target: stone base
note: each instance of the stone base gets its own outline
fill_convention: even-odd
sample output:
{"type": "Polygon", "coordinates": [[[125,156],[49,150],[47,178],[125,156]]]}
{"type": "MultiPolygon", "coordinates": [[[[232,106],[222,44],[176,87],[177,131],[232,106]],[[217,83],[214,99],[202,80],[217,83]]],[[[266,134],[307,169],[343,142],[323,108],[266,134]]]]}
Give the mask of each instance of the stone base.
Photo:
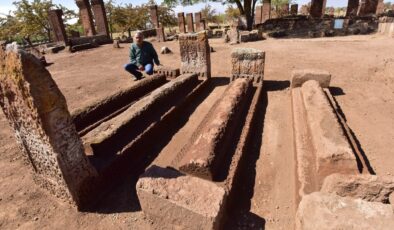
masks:
{"type": "Polygon", "coordinates": [[[156,166],[151,166],[139,179],[136,186],[137,193],[142,209],[147,216],[152,219],[154,224],[161,229],[219,229],[224,216],[224,209],[227,196],[226,191],[215,183],[194,177],[184,175],[175,170],[163,168],[156,166]]]}

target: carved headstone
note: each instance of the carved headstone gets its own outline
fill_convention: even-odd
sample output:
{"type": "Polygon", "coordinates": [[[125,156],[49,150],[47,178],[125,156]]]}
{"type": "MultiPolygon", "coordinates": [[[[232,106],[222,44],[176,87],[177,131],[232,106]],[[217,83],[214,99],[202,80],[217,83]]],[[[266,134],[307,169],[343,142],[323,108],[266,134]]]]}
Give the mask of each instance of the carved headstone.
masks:
{"type": "Polygon", "coordinates": [[[291,11],[290,9],[291,13],[290,11],[291,15],[297,15],[298,13],[298,4],[292,4],[291,7],[291,11]]]}
{"type": "Polygon", "coordinates": [[[107,18],[104,4],[103,0],[91,0],[91,3],[97,29],[97,34],[102,35],[107,35],[109,38],[109,31],[108,22],[107,18]]]}
{"type": "Polygon", "coordinates": [[[50,74],[33,55],[21,51],[11,50],[6,52],[0,48],[0,105],[10,125],[14,131],[17,141],[25,159],[29,162],[34,173],[34,179],[41,186],[57,196],[70,201],[81,207],[88,203],[92,196],[90,189],[97,176],[97,172],[92,166],[85,155],[83,146],[69,113],[65,99],[50,74]]]}
{"type": "Polygon", "coordinates": [[[238,78],[249,78],[253,79],[254,84],[262,84],[264,76],[265,52],[256,49],[250,48],[234,48],[231,54],[232,70],[232,76],[231,80],[234,80],[238,78]]]}
{"type": "Polygon", "coordinates": [[[194,27],[193,13],[187,13],[186,17],[187,19],[188,34],[189,33],[193,33],[195,32],[194,27]]]}
{"type": "Polygon", "coordinates": [[[186,29],[185,16],[183,12],[179,12],[181,13],[178,13],[178,24],[180,33],[186,33],[186,29]]]}
{"type": "Polygon", "coordinates": [[[158,12],[157,5],[151,5],[150,8],[150,14],[151,20],[154,26],[154,28],[158,28],[159,26],[158,12]]]}
{"type": "Polygon", "coordinates": [[[94,26],[92,14],[90,5],[89,0],[76,0],[76,3],[79,9],[80,19],[82,23],[83,29],[84,27],[84,32],[85,36],[92,36],[96,34],[95,28],[94,26]]]}
{"type": "Polygon", "coordinates": [[[352,16],[356,16],[357,14],[358,9],[359,5],[359,0],[348,0],[348,4],[346,13],[346,17],[352,16]]]}
{"type": "Polygon", "coordinates": [[[50,25],[53,31],[53,35],[55,43],[56,42],[63,42],[66,46],[67,44],[67,36],[62,18],[63,12],[61,9],[56,9],[58,10],[51,10],[48,12],[49,20],[50,25]]]}
{"type": "Polygon", "coordinates": [[[179,37],[180,48],[181,60],[181,74],[188,73],[198,73],[200,77],[211,78],[211,68],[210,51],[210,47],[208,41],[208,37],[205,31],[203,31],[196,34],[181,34],[179,37]]]}
{"type": "Polygon", "coordinates": [[[271,0],[263,0],[262,16],[262,20],[261,23],[263,23],[267,20],[271,18],[271,0]]]}
{"type": "Polygon", "coordinates": [[[313,18],[321,18],[322,16],[324,4],[323,0],[312,0],[311,3],[310,12],[310,16],[313,18]]]}

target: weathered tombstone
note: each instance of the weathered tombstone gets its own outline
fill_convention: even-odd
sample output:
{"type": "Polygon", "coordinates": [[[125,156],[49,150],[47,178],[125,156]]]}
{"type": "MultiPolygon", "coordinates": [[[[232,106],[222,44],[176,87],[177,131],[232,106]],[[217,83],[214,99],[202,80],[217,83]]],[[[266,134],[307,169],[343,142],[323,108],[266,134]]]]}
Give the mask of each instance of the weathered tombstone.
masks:
{"type": "Polygon", "coordinates": [[[165,35],[164,28],[162,27],[158,27],[160,28],[156,28],[156,34],[158,43],[159,42],[164,42],[166,41],[166,37],[165,35]]]}
{"type": "Polygon", "coordinates": [[[359,5],[359,0],[348,0],[348,4],[346,13],[346,17],[355,16],[357,15],[357,13],[359,5]]]}
{"type": "Polygon", "coordinates": [[[282,16],[285,16],[289,14],[289,4],[283,4],[281,8],[282,10],[282,16]]]}
{"type": "Polygon", "coordinates": [[[62,18],[63,12],[61,9],[56,9],[58,10],[51,10],[48,12],[49,20],[50,25],[53,31],[53,35],[55,43],[56,42],[63,42],[66,46],[68,41],[67,36],[62,18]]]}
{"type": "Polygon", "coordinates": [[[262,20],[261,23],[263,23],[267,20],[271,18],[271,0],[263,0],[262,16],[262,20]]]}
{"type": "Polygon", "coordinates": [[[208,37],[205,31],[194,34],[183,34],[179,35],[179,39],[181,59],[181,74],[188,73],[198,73],[200,77],[209,78],[211,77],[211,68],[210,51],[210,47],[208,41],[208,37]]]}
{"type": "Polygon", "coordinates": [[[95,28],[94,26],[92,14],[90,5],[89,0],[76,0],[76,3],[80,11],[80,19],[82,23],[83,29],[84,27],[84,34],[87,36],[92,36],[96,34],[95,28]]]}
{"type": "Polygon", "coordinates": [[[384,0],[378,0],[378,6],[377,4],[376,14],[378,15],[384,13],[384,8],[385,8],[384,4],[384,0]]]}
{"type": "Polygon", "coordinates": [[[179,12],[181,13],[178,13],[178,24],[180,33],[186,33],[186,28],[185,17],[183,12],[179,12]]]}
{"type": "Polygon", "coordinates": [[[113,47],[116,48],[120,48],[120,43],[118,39],[114,39],[113,42],[113,47]]]}
{"type": "Polygon", "coordinates": [[[251,78],[255,84],[262,84],[264,76],[265,54],[263,51],[251,48],[234,48],[231,53],[232,71],[232,81],[238,78],[251,78]]]}
{"type": "Polygon", "coordinates": [[[154,28],[158,28],[159,26],[159,22],[157,10],[157,5],[151,5],[150,8],[150,15],[152,23],[154,26],[154,28]]]}
{"type": "Polygon", "coordinates": [[[91,0],[92,10],[94,15],[96,27],[97,27],[97,34],[102,35],[107,35],[109,38],[109,31],[108,22],[107,18],[104,4],[103,0],[91,0]]]}
{"type": "Polygon", "coordinates": [[[201,26],[201,22],[202,16],[201,12],[197,12],[194,14],[195,24],[196,29],[195,27],[196,32],[198,32],[202,30],[201,26]]]}
{"type": "Polygon", "coordinates": [[[254,23],[255,25],[260,24],[262,23],[262,19],[263,7],[262,5],[258,5],[257,7],[256,5],[255,16],[255,21],[254,23]]]}
{"type": "Polygon", "coordinates": [[[88,203],[94,194],[91,190],[97,176],[97,172],[88,161],[80,138],[76,130],[67,107],[66,101],[50,74],[34,56],[23,51],[10,50],[6,52],[0,49],[0,105],[10,125],[14,130],[17,141],[25,159],[32,168],[35,181],[41,186],[57,196],[82,207],[88,203]]]}
{"type": "Polygon", "coordinates": [[[290,12],[291,10],[291,15],[297,15],[298,13],[298,4],[292,4],[291,7],[290,12]]]}
{"type": "Polygon", "coordinates": [[[323,4],[324,6],[323,0],[312,0],[311,3],[310,12],[310,16],[313,18],[320,18],[322,17],[323,9],[323,4]]]}
{"type": "Polygon", "coordinates": [[[193,13],[187,13],[186,17],[187,19],[188,34],[189,33],[193,33],[195,32],[194,27],[193,13]]]}
{"type": "Polygon", "coordinates": [[[200,22],[200,26],[201,30],[206,30],[207,28],[206,24],[206,20],[205,19],[201,19],[200,22]]]}

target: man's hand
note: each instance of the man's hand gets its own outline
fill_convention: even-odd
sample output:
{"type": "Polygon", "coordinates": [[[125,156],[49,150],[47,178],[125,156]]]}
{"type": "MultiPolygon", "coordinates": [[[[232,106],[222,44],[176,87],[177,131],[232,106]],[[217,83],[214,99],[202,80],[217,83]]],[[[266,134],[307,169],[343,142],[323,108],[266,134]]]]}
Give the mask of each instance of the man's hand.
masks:
{"type": "Polygon", "coordinates": [[[144,71],[145,70],[143,65],[141,65],[137,68],[141,71],[144,71]]]}

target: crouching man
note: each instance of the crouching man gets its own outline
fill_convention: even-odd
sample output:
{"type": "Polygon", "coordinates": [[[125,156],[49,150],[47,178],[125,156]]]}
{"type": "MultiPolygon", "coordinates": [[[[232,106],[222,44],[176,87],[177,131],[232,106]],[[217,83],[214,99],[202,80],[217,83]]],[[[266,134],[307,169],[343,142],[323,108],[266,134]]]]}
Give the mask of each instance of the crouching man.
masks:
{"type": "Polygon", "coordinates": [[[134,42],[130,48],[130,62],[124,66],[125,70],[132,74],[134,76],[134,80],[141,80],[143,70],[147,75],[152,75],[154,66],[153,61],[156,65],[160,65],[160,60],[159,62],[158,56],[153,46],[150,42],[144,41],[143,33],[139,31],[134,35],[134,42]]]}

